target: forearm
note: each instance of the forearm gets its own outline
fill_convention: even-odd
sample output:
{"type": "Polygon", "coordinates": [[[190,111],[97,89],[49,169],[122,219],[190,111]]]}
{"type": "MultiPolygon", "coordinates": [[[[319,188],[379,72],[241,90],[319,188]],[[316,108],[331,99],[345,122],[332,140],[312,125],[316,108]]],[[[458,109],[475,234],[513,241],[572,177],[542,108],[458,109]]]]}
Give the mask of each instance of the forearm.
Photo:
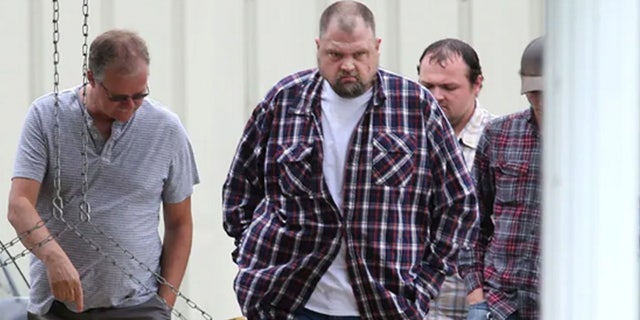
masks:
{"type": "Polygon", "coordinates": [[[8,219],[20,237],[23,244],[37,257],[43,262],[46,267],[47,276],[52,293],[55,299],[62,301],[75,303],[77,311],[84,311],[83,292],[79,274],[66,254],[52,235],[44,224],[35,207],[40,187],[40,183],[34,180],[18,178],[14,178],[12,182],[9,201],[8,219]]]}
{"type": "Polygon", "coordinates": [[[9,203],[8,219],[25,247],[30,250],[33,254],[47,265],[53,260],[61,259],[62,258],[67,259],[66,255],[55,239],[55,235],[52,235],[32,204],[24,197],[11,195],[9,203]]]}
{"type": "Polygon", "coordinates": [[[166,301],[168,306],[173,307],[177,297],[175,291],[179,290],[181,284],[185,273],[189,258],[192,244],[192,225],[190,221],[185,224],[171,228],[166,228],[163,244],[163,249],[161,259],[161,275],[174,289],[163,283],[160,284],[158,294],[166,301]]]}

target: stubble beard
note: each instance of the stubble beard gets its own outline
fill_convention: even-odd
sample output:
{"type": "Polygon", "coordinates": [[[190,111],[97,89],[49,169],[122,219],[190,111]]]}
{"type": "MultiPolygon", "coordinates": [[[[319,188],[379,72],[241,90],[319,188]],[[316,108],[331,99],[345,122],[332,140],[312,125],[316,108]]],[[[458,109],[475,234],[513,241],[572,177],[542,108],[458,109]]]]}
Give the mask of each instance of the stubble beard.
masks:
{"type": "Polygon", "coordinates": [[[349,75],[356,78],[356,82],[342,83],[341,80],[343,76],[339,76],[335,83],[331,85],[334,92],[343,98],[354,98],[359,96],[363,94],[367,89],[365,84],[359,76],[355,75],[349,75]]]}

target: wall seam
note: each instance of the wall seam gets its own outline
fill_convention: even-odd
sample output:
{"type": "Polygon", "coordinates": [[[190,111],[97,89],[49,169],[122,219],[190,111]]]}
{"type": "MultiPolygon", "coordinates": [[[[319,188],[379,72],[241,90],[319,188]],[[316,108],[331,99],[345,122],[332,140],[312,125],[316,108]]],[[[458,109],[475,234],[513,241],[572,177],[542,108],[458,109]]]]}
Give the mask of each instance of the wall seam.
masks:
{"type": "Polygon", "coordinates": [[[259,96],[257,95],[258,88],[257,75],[258,71],[257,66],[257,23],[257,4],[255,0],[244,0],[244,25],[244,50],[245,72],[244,77],[246,88],[243,107],[243,114],[245,119],[249,118],[251,111],[256,104],[255,98],[259,96]]]}

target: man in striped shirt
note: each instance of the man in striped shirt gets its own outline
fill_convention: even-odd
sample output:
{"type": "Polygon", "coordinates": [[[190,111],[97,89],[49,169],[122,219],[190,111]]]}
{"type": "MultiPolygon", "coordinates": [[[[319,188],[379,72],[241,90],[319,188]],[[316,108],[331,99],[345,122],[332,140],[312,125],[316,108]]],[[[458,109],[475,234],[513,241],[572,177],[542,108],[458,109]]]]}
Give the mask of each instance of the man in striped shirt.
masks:
{"type": "Polygon", "coordinates": [[[376,37],[373,14],[365,5],[354,1],[338,1],[326,8],[321,17],[319,37],[316,41],[318,68],[297,72],[279,81],[253,111],[239,144],[223,189],[224,228],[235,241],[236,249],[231,256],[239,269],[233,285],[243,314],[252,319],[423,319],[445,276],[453,273],[458,247],[470,245],[478,218],[476,196],[453,131],[432,95],[418,83],[378,68],[380,39],[376,37]]]}
{"type": "MultiPolygon", "coordinates": [[[[448,38],[437,41],[429,45],[423,52],[419,60],[418,70],[419,82],[431,92],[446,115],[454,130],[465,159],[468,168],[472,167],[476,149],[482,130],[489,121],[494,118],[489,112],[481,107],[477,98],[484,80],[478,55],[470,45],[460,40],[448,38]]],[[[457,273],[446,278],[437,297],[431,304],[427,320],[466,320],[467,310],[466,297],[467,293],[466,286],[457,273]]]]}
{"type": "Polygon", "coordinates": [[[537,38],[526,47],[521,60],[522,93],[526,96],[532,107],[525,110],[499,118],[487,125],[478,145],[473,170],[481,215],[479,240],[471,250],[461,249],[458,266],[460,274],[468,285],[469,320],[486,319],[509,320],[539,319],[538,300],[538,286],[539,282],[541,205],[540,201],[542,97],[543,85],[542,73],[543,67],[543,38],[537,38]]]}

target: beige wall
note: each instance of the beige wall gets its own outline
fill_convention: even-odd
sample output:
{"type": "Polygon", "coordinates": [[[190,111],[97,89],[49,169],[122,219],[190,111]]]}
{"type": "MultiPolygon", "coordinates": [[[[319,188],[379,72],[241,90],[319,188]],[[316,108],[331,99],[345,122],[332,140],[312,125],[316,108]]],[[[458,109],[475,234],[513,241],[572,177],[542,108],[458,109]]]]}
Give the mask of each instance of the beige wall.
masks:
{"type": "MultiPolygon", "coordinates": [[[[183,292],[217,320],[239,315],[232,288],[235,267],[229,260],[233,241],[223,233],[220,205],[221,188],[234,150],[249,112],[271,85],[287,73],[315,65],[315,43],[318,18],[323,8],[332,1],[312,0],[190,0],[180,1],[158,0],[90,1],[90,38],[112,27],[136,29],[148,42],[152,56],[150,84],[153,97],[167,104],[180,115],[192,138],[202,179],[193,197],[195,227],[193,252],[183,292]]],[[[486,80],[481,96],[482,105],[498,115],[526,107],[526,102],[519,94],[518,70],[520,53],[529,40],[543,33],[543,0],[364,0],[376,14],[378,34],[382,39],[381,66],[415,79],[417,58],[427,44],[443,37],[458,37],[471,43],[479,53],[486,80]]],[[[30,101],[50,90],[53,82],[51,26],[52,7],[49,1],[20,1],[0,0],[0,37],[3,41],[0,63],[0,105],[3,121],[0,137],[4,151],[0,159],[0,206],[5,209],[14,154],[21,125],[30,101]]],[[[60,0],[61,87],[65,88],[81,82],[81,1],[60,0]]],[[[0,240],[7,242],[13,238],[13,232],[3,217],[0,221],[0,240]]],[[[180,310],[190,319],[201,319],[198,312],[188,313],[183,305],[180,310]]]]}

